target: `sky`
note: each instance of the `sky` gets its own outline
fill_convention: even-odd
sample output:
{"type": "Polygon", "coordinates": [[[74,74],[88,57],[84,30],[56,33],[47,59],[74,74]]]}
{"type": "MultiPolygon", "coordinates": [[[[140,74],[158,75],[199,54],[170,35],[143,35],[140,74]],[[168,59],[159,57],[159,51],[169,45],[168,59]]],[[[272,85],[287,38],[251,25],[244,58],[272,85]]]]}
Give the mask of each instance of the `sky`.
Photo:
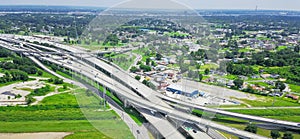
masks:
{"type": "MultiPolygon", "coordinates": [[[[189,7],[193,9],[252,9],[254,10],[257,5],[258,9],[281,10],[295,10],[300,11],[300,0],[175,0],[181,4],[171,4],[170,5],[170,0],[133,0],[134,2],[126,0],[0,0],[0,5],[45,5],[49,6],[53,5],[74,6],[82,6],[105,7],[112,7],[118,5],[122,3],[121,5],[125,5],[131,7],[140,7],[141,5],[147,7],[162,7],[189,7]]],[[[171,3],[174,3],[173,0],[171,3]]]]}

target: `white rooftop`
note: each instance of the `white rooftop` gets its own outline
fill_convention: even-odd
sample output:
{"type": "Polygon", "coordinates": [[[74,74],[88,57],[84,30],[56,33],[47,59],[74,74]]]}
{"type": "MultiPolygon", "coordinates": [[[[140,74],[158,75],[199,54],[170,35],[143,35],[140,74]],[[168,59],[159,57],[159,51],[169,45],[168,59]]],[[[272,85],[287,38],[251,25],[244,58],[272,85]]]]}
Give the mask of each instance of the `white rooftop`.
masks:
{"type": "Polygon", "coordinates": [[[172,84],[167,87],[171,88],[185,92],[190,93],[195,92],[193,91],[197,91],[197,89],[186,86],[184,86],[176,84],[172,84]]]}

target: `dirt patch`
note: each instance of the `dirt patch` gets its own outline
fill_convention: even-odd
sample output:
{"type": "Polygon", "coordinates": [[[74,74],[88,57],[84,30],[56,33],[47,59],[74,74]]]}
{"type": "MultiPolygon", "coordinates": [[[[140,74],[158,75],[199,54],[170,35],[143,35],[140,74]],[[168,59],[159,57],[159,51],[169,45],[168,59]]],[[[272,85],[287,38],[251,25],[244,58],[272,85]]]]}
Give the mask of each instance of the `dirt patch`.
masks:
{"type": "Polygon", "coordinates": [[[69,132],[41,132],[39,133],[0,133],[0,139],[64,139],[62,138],[68,135],[73,134],[69,132]]]}

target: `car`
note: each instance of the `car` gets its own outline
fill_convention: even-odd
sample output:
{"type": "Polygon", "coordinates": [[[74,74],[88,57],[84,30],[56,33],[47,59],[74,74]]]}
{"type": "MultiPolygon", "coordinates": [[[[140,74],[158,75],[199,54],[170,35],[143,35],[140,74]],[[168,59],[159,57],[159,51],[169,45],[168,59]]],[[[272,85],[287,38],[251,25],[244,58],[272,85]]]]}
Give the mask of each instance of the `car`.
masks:
{"type": "Polygon", "coordinates": [[[138,130],[136,130],[137,134],[140,134],[140,131],[138,130]]]}
{"type": "Polygon", "coordinates": [[[195,129],[191,130],[195,133],[197,133],[197,131],[195,129]]]}

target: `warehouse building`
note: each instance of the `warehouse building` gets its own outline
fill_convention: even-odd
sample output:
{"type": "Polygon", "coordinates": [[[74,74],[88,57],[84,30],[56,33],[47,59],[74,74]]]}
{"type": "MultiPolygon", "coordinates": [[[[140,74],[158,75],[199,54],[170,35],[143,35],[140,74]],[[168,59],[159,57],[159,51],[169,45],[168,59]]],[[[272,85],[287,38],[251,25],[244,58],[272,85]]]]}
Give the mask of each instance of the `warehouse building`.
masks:
{"type": "Polygon", "coordinates": [[[181,86],[176,84],[172,84],[170,85],[166,88],[166,92],[167,91],[178,94],[185,95],[183,96],[191,97],[195,98],[199,96],[200,94],[198,90],[193,88],[181,86]]]}

